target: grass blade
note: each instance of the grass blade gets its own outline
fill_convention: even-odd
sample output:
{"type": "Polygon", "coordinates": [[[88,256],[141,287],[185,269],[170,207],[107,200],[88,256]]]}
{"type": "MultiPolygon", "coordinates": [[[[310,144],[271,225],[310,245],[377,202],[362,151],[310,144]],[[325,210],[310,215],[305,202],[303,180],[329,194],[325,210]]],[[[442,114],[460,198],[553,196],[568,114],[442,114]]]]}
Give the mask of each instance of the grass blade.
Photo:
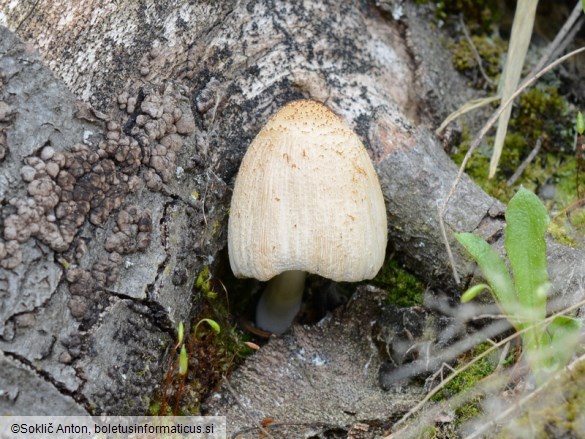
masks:
{"type": "Polygon", "coordinates": [[[551,359],[555,363],[551,365],[554,371],[561,369],[568,363],[575,352],[579,343],[580,332],[582,325],[580,321],[567,316],[556,316],[546,330],[550,335],[550,350],[549,354],[551,359]]]}
{"type": "Polygon", "coordinates": [[[499,95],[491,96],[468,101],[456,110],[447,116],[447,117],[435,131],[435,134],[439,135],[451,122],[455,120],[459,117],[469,112],[487,105],[500,99],[499,95]]]}
{"type": "MultiPolygon", "coordinates": [[[[518,85],[532,33],[538,0],[519,0],[517,4],[511,35],[506,64],[502,76],[500,85],[502,98],[502,102],[506,102],[515,91],[518,85]]],[[[489,175],[489,179],[495,175],[502,151],[512,107],[508,106],[501,114],[499,118],[494,147],[490,164],[489,175]]]]}

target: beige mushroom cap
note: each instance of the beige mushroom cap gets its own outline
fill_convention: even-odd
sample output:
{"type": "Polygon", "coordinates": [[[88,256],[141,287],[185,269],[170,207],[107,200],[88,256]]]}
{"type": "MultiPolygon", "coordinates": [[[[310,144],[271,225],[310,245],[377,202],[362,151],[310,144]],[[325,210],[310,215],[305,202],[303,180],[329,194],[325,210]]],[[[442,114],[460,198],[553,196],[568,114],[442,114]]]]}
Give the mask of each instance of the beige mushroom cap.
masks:
{"type": "Polygon", "coordinates": [[[335,281],[355,281],[373,278],[383,264],[387,240],[387,225],[385,205],[377,176],[367,152],[358,137],[337,115],[320,103],[309,100],[298,100],[288,104],[274,115],[254,139],[244,157],[235,184],[231,205],[228,230],[228,246],[231,269],[237,277],[248,277],[266,281],[285,271],[298,270],[313,273],[335,281]]]}

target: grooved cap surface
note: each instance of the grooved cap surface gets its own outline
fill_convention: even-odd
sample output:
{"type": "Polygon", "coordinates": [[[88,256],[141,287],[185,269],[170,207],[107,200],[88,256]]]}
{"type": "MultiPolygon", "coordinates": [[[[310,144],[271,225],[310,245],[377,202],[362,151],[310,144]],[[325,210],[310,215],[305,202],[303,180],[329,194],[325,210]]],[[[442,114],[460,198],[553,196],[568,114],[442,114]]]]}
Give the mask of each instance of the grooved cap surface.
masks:
{"type": "Polygon", "coordinates": [[[337,115],[320,103],[308,100],[298,100],[288,104],[275,114],[253,140],[242,161],[232,197],[228,229],[228,247],[231,267],[236,277],[250,277],[265,281],[285,271],[298,270],[309,272],[337,281],[357,281],[374,277],[383,264],[387,239],[387,225],[385,205],[377,176],[367,152],[358,137],[337,115]]]}

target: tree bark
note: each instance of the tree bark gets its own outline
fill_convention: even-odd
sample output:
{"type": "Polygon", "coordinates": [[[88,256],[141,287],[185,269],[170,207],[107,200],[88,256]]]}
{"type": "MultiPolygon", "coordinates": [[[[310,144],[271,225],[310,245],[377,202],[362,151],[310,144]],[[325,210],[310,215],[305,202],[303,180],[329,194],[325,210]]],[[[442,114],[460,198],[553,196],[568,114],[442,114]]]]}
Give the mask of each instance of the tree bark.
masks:
{"type": "MultiPolygon", "coordinates": [[[[240,161],[251,140],[271,114],[289,100],[305,97],[323,101],[353,127],[369,150],[380,177],[388,209],[390,246],[404,257],[426,282],[455,296],[460,289],[454,283],[439,227],[437,208],[454,182],[456,169],[430,128],[470,96],[453,69],[425,10],[400,1],[308,2],[263,0],[214,2],[85,0],[45,2],[0,0],[4,23],[31,44],[22,43],[4,28],[0,36],[2,79],[0,117],[4,154],[0,160],[1,217],[0,252],[0,345],[2,349],[0,383],[14,387],[8,398],[0,399],[0,412],[65,414],[74,409],[120,414],[144,413],[151,391],[161,382],[163,357],[178,322],[189,318],[193,280],[206,264],[216,268],[219,252],[225,247],[230,191],[240,161]],[[43,381],[58,404],[44,407],[29,403],[36,381],[43,381]],[[38,47],[42,64],[30,47],[38,47]]],[[[454,231],[476,231],[501,248],[504,208],[464,176],[450,202],[444,220],[452,244],[454,231]]],[[[564,304],[581,299],[585,268],[582,252],[550,243],[549,256],[551,278],[564,304]]],[[[455,248],[455,263],[463,278],[469,278],[474,268],[455,248]]]]}

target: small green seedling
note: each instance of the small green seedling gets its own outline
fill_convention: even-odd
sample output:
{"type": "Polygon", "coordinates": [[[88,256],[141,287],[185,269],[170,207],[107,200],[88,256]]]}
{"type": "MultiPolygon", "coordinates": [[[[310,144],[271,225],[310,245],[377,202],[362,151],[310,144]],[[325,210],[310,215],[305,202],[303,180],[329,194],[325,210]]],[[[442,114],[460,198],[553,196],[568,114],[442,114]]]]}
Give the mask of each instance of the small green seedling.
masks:
{"type": "Polygon", "coordinates": [[[579,111],[577,115],[576,126],[576,130],[579,135],[583,135],[585,131],[585,119],[582,113],[579,111]]]}
{"type": "Polygon", "coordinates": [[[196,337],[199,326],[204,322],[208,324],[215,333],[218,334],[220,333],[220,325],[214,320],[206,318],[204,318],[199,321],[196,325],[193,331],[194,336],[196,337]]]}
{"type": "Polygon", "coordinates": [[[188,361],[187,352],[184,344],[183,346],[182,344],[179,357],[179,375],[184,376],[186,375],[188,368],[188,361]]]}
{"type": "Polygon", "coordinates": [[[505,247],[512,271],[513,277],[510,273],[503,258],[483,239],[470,233],[456,233],[456,239],[470,254],[478,264],[487,283],[473,286],[462,295],[462,302],[467,302],[486,289],[491,293],[499,307],[518,331],[522,331],[523,348],[529,365],[538,383],[542,384],[548,376],[566,365],[577,345],[581,322],[566,316],[555,317],[548,326],[541,323],[546,317],[547,296],[550,286],[547,269],[545,236],[549,221],[547,211],[538,197],[528,190],[521,188],[509,202],[506,213],[506,228],[505,247]]]}
{"type": "Polygon", "coordinates": [[[177,348],[183,343],[184,337],[184,325],[182,321],[180,322],[179,323],[177,333],[177,341],[176,348],[177,348]]]}

